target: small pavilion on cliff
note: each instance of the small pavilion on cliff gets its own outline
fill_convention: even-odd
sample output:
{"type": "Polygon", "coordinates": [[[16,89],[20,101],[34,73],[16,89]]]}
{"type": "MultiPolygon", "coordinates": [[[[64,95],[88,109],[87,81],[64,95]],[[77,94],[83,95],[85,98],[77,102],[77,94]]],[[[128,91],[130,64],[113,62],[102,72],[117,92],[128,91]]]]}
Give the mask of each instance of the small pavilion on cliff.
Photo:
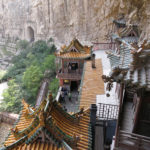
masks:
{"type": "Polygon", "coordinates": [[[117,50],[119,54],[120,49],[120,45],[122,42],[123,41],[128,43],[137,44],[139,40],[139,37],[140,33],[138,29],[138,25],[134,24],[132,24],[128,25],[126,22],[125,18],[123,17],[120,18],[113,21],[114,25],[114,29],[112,30],[114,30],[111,39],[112,37],[112,39],[116,44],[117,50]]]}
{"type": "Polygon", "coordinates": [[[138,45],[128,43],[123,40],[120,46],[120,52],[119,54],[114,51],[108,53],[108,58],[110,59],[110,63],[112,68],[109,76],[103,76],[103,80],[107,83],[107,90],[110,91],[114,82],[117,82],[116,91],[120,102],[119,109],[119,114],[117,126],[116,128],[115,147],[114,149],[122,150],[123,149],[130,150],[135,148],[144,150],[148,150],[150,146],[150,98],[149,100],[150,92],[150,41],[145,40],[138,45]]]}
{"type": "Polygon", "coordinates": [[[58,72],[57,76],[58,76],[60,82],[60,86],[64,86],[70,90],[77,90],[79,85],[80,85],[81,78],[83,70],[83,66],[85,61],[86,60],[90,58],[91,58],[91,47],[85,46],[82,45],[77,39],[73,39],[69,45],[70,46],[63,46],[59,52],[57,53],[56,54],[57,58],[60,58],[61,62],[61,68],[58,72]]]}
{"type": "Polygon", "coordinates": [[[58,71],[57,76],[59,79],[60,83],[60,87],[67,89],[67,91],[71,92],[72,97],[72,101],[71,102],[66,99],[65,98],[65,103],[62,103],[67,109],[68,112],[77,111],[81,108],[89,108],[92,104],[96,104],[96,95],[104,94],[104,83],[102,79],[101,78],[102,73],[103,75],[102,68],[102,63],[100,59],[95,59],[95,54],[92,54],[92,47],[84,46],[76,39],[73,39],[69,45],[70,46],[63,46],[60,51],[56,53],[57,59],[58,57],[61,62],[61,69],[58,71]]]}

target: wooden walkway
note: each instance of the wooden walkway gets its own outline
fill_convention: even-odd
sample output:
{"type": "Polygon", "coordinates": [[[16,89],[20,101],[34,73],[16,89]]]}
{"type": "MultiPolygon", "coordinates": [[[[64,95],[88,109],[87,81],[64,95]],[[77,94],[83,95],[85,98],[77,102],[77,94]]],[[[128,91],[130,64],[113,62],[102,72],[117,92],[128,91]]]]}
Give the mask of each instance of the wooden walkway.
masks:
{"type": "Polygon", "coordinates": [[[83,75],[84,75],[83,78],[83,82],[82,80],[83,84],[81,85],[80,100],[80,108],[85,107],[83,108],[88,108],[92,105],[90,104],[96,104],[96,95],[98,95],[105,94],[104,87],[104,83],[102,79],[103,72],[101,59],[97,59],[95,60],[96,68],[93,69],[91,66],[91,61],[87,61],[85,64],[85,71],[83,75]]]}

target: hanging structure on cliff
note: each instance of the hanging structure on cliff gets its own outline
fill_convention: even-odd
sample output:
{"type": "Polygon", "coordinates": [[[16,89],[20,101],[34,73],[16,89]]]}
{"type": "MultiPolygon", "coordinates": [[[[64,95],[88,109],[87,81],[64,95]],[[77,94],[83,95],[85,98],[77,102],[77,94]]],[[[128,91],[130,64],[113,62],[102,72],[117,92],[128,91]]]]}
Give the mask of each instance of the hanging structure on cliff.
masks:
{"type": "MultiPolygon", "coordinates": [[[[108,76],[103,75],[102,78],[107,84],[107,90],[110,91],[112,87],[113,82],[117,82],[116,90],[120,103],[119,110],[119,114],[118,121],[116,129],[115,142],[114,150],[120,150],[124,149],[128,150],[135,149],[149,150],[150,144],[150,128],[149,124],[150,120],[149,110],[150,100],[149,102],[150,88],[150,43],[145,40],[142,44],[138,45],[135,40],[133,43],[129,40],[125,40],[118,36],[116,39],[118,43],[118,51],[108,52],[108,58],[110,59],[111,69],[110,75],[108,76]]],[[[127,29],[126,32],[120,32],[124,35],[131,33],[136,34],[132,31],[127,29]]]]}
{"type": "Polygon", "coordinates": [[[69,88],[69,91],[72,88],[76,88],[77,90],[80,83],[83,70],[83,67],[85,60],[89,59],[91,56],[91,47],[85,46],[82,45],[77,39],[73,39],[70,43],[69,46],[63,46],[59,52],[57,54],[56,52],[57,59],[58,57],[61,61],[61,68],[57,74],[60,81],[60,86],[64,86],[68,84],[69,88]],[[74,87],[71,87],[72,86],[74,87]]]}

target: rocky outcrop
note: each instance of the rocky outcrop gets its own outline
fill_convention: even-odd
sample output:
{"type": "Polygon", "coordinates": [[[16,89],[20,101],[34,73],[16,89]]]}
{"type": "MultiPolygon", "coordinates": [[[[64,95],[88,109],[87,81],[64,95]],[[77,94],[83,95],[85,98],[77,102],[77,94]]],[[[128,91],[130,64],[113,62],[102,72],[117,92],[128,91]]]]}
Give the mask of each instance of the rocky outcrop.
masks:
{"type": "Polygon", "coordinates": [[[112,30],[112,20],[117,17],[119,13],[124,13],[130,25],[131,22],[138,23],[142,32],[141,38],[149,37],[150,33],[149,27],[150,15],[150,4],[149,0],[141,0],[143,1],[135,0],[74,0],[22,0],[24,1],[16,0],[2,0],[0,3],[0,16],[1,20],[0,25],[0,36],[5,37],[17,38],[24,39],[33,40],[34,37],[35,40],[42,39],[48,39],[52,36],[57,42],[64,43],[70,41],[74,37],[76,37],[83,41],[96,41],[101,42],[106,40],[108,35],[112,30]]]}

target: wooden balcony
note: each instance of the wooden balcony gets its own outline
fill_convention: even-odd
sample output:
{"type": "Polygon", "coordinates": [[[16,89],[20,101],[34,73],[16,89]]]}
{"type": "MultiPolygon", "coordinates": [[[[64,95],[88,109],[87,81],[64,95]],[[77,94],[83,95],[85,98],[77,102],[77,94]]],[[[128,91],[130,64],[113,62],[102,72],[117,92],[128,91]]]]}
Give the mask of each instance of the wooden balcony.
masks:
{"type": "Polygon", "coordinates": [[[150,137],[143,136],[136,134],[130,133],[120,130],[116,139],[117,141],[116,140],[116,145],[114,149],[115,150],[150,150],[150,137]]]}
{"type": "Polygon", "coordinates": [[[64,71],[60,70],[58,71],[57,76],[58,78],[62,79],[75,80],[81,80],[82,72],[83,71],[79,69],[75,70],[69,70],[65,69],[64,71]]]}

